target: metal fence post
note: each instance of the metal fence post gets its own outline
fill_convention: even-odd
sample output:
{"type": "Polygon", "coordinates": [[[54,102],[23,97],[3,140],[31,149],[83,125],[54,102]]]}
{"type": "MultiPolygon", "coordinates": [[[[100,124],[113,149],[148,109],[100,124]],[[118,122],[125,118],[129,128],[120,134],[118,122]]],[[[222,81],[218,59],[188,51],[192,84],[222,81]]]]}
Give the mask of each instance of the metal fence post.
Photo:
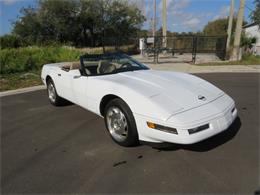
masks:
{"type": "Polygon", "coordinates": [[[193,41],[192,56],[192,63],[195,64],[196,60],[197,46],[197,36],[193,36],[193,41]]]}

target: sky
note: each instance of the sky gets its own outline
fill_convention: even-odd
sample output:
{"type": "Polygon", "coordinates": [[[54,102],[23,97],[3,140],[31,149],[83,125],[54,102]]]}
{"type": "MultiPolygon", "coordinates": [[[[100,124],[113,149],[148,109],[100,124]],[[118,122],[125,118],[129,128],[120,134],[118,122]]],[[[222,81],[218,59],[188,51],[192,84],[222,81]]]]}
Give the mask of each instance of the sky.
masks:
{"type": "MultiPolygon", "coordinates": [[[[230,0],[167,0],[167,26],[168,30],[176,32],[196,32],[202,30],[205,25],[210,21],[220,18],[227,17],[229,13],[230,0]]],[[[37,0],[0,0],[0,35],[9,34],[12,30],[12,23],[17,20],[20,15],[21,8],[30,6],[35,7],[37,6],[37,0]]],[[[135,2],[142,8],[143,12],[147,19],[143,26],[143,29],[149,29],[150,27],[151,19],[153,15],[153,0],[129,0],[135,2]]],[[[251,22],[249,17],[251,10],[255,8],[253,1],[255,0],[246,0],[245,15],[245,21],[251,22]]],[[[161,18],[162,0],[157,0],[157,28],[161,28],[161,18]]],[[[239,4],[239,0],[235,0],[235,11],[238,11],[239,4]]]]}

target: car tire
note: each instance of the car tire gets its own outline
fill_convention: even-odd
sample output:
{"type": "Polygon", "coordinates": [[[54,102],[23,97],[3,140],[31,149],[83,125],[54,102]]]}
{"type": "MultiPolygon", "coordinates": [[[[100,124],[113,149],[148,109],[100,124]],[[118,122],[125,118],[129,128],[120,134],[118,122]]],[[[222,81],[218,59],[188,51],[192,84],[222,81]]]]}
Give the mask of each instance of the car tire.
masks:
{"type": "Polygon", "coordinates": [[[64,101],[64,99],[60,97],[57,93],[55,86],[55,85],[52,79],[48,79],[47,82],[47,92],[50,103],[55,106],[59,106],[63,105],[64,101]]]}
{"type": "Polygon", "coordinates": [[[135,146],[139,144],[138,134],[136,125],[134,117],[132,112],[128,105],[122,100],[118,98],[111,100],[105,107],[104,118],[106,126],[107,129],[112,139],[118,144],[126,147],[135,146]]]}

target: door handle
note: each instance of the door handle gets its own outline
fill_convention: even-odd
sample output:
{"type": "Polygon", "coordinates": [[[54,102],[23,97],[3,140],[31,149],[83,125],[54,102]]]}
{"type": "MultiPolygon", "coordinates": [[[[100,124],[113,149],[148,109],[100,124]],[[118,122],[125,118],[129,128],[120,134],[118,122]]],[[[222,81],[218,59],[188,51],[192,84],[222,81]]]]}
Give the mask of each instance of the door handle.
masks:
{"type": "Polygon", "coordinates": [[[81,75],[76,75],[78,76],[73,76],[74,79],[77,79],[81,77],[81,75]]]}
{"type": "Polygon", "coordinates": [[[61,74],[58,74],[58,76],[61,76],[61,74]]]}

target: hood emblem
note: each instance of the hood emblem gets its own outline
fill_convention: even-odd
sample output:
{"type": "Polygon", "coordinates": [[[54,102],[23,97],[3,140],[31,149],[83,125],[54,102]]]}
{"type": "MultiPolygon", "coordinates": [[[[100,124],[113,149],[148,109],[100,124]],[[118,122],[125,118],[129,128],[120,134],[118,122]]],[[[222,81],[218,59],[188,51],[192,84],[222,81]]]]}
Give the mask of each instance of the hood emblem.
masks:
{"type": "Polygon", "coordinates": [[[208,99],[204,96],[200,95],[198,95],[198,99],[204,101],[206,101],[208,99]]]}

